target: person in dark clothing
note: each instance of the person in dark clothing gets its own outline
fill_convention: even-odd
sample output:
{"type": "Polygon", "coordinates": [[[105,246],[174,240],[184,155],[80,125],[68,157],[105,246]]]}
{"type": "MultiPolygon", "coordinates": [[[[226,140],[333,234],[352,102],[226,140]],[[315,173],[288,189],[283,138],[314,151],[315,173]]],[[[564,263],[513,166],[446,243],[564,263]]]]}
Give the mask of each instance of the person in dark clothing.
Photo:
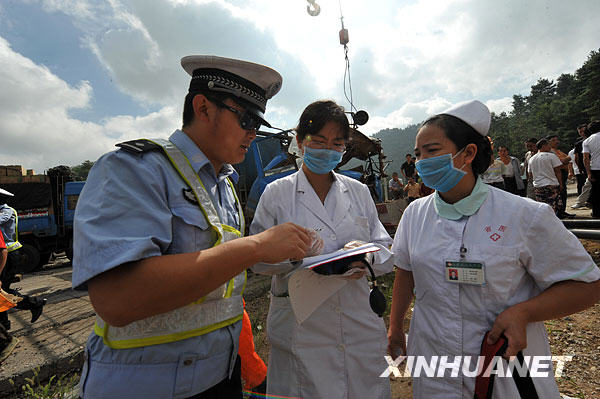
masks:
{"type": "Polygon", "coordinates": [[[571,161],[569,156],[563,152],[558,148],[560,141],[558,135],[551,135],[546,137],[546,139],[550,145],[552,152],[557,155],[559,159],[563,164],[560,169],[563,183],[560,192],[561,201],[561,205],[557,216],[560,218],[571,218],[575,216],[575,215],[566,212],[567,189],[566,184],[568,176],[568,165],[571,161]]]}
{"type": "Polygon", "coordinates": [[[576,141],[574,145],[575,163],[578,168],[579,172],[575,175],[577,182],[577,191],[578,195],[581,195],[583,187],[586,181],[587,177],[585,166],[583,160],[582,150],[582,146],[583,142],[589,135],[586,123],[578,126],[577,130],[580,137],[580,139],[576,141]]]}
{"type": "MultiPolygon", "coordinates": [[[[0,363],[2,363],[12,352],[18,342],[17,338],[10,335],[4,323],[0,323],[0,363]]],[[[6,245],[3,238],[2,234],[0,234],[0,273],[2,272],[6,264],[7,256],[7,252],[6,245]]]]}
{"type": "MultiPolygon", "coordinates": [[[[0,282],[3,290],[8,293],[22,298],[18,303],[16,309],[30,310],[32,315],[31,323],[34,323],[40,316],[43,310],[46,300],[38,297],[33,297],[21,294],[16,290],[9,288],[15,279],[17,272],[17,267],[20,263],[21,255],[19,250],[22,246],[18,241],[17,218],[18,218],[16,210],[7,205],[5,202],[6,198],[14,195],[6,190],[0,189],[0,221],[0,230],[8,252],[6,263],[0,274],[0,282]]],[[[6,330],[10,330],[11,324],[6,311],[0,313],[0,322],[6,330]]]]}
{"type": "Polygon", "coordinates": [[[401,172],[406,182],[411,177],[415,178],[415,163],[413,159],[412,161],[412,157],[411,154],[406,154],[406,160],[401,166],[401,172]]]}

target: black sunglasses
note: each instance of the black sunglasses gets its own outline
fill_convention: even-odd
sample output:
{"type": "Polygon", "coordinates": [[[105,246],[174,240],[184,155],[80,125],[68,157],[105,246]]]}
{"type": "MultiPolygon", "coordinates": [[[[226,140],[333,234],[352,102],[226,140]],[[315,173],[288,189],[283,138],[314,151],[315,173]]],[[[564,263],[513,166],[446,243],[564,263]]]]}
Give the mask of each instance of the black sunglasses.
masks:
{"type": "Polygon", "coordinates": [[[238,121],[241,128],[245,130],[258,130],[261,125],[262,125],[262,121],[253,114],[246,110],[241,111],[226,104],[221,101],[216,100],[215,102],[220,108],[225,108],[238,116],[238,121]]]}

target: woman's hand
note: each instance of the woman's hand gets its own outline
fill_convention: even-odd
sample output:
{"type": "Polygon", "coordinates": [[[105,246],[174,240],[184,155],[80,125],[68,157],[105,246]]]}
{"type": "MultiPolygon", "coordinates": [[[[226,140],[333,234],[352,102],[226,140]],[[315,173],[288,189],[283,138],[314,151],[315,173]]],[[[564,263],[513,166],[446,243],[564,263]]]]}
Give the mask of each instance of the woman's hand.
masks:
{"type": "Polygon", "coordinates": [[[355,269],[353,273],[349,275],[342,275],[342,279],[343,278],[347,280],[358,280],[364,277],[366,273],[366,267],[362,261],[353,261],[349,266],[349,270],[355,269]]]}
{"type": "Polygon", "coordinates": [[[403,331],[394,332],[390,329],[388,332],[388,353],[394,360],[401,356],[405,356],[407,352],[406,345],[406,340],[405,335],[403,331]]]}
{"type": "Polygon", "coordinates": [[[488,337],[488,344],[494,344],[503,333],[508,340],[508,346],[503,357],[508,359],[512,356],[516,356],[518,352],[527,347],[527,336],[526,329],[529,322],[529,316],[522,306],[514,305],[498,315],[488,337]]]}

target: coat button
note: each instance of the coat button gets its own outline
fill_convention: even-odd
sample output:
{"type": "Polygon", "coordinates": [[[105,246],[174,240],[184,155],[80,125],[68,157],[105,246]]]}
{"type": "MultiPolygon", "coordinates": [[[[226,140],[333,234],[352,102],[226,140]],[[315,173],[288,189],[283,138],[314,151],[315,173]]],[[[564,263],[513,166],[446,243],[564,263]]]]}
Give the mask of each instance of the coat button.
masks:
{"type": "Polygon", "coordinates": [[[333,241],[334,240],[336,240],[336,235],[335,234],[331,234],[329,238],[333,241]]]}
{"type": "Polygon", "coordinates": [[[340,351],[344,351],[345,350],[345,346],[344,344],[340,344],[339,346],[338,344],[338,348],[340,351]]]}
{"type": "Polygon", "coordinates": [[[185,359],[183,363],[185,367],[186,366],[190,366],[193,362],[192,359],[185,359]]]}

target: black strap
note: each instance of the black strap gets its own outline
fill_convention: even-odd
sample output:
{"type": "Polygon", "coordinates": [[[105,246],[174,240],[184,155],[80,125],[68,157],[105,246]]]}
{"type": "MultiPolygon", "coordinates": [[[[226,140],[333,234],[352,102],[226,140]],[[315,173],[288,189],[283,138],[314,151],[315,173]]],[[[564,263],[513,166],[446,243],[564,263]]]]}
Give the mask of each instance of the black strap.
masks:
{"type": "MultiPolygon", "coordinates": [[[[512,374],[512,375],[518,390],[521,398],[532,399],[538,399],[537,392],[531,376],[530,375],[528,367],[526,367],[526,376],[521,376],[515,369],[512,374]]],[[[518,351],[517,358],[519,365],[524,365],[524,359],[522,351],[518,351]]]]}
{"type": "MultiPolygon", "coordinates": [[[[481,354],[484,358],[484,362],[481,373],[476,377],[476,382],[474,395],[474,399],[492,399],[494,380],[495,374],[491,374],[488,378],[483,376],[494,356],[502,356],[505,352],[508,345],[508,339],[503,335],[492,345],[487,344],[487,339],[489,334],[489,330],[484,336],[481,347],[481,354]]],[[[512,376],[520,396],[523,399],[539,399],[533,380],[526,365],[525,366],[525,375],[522,377],[519,373],[525,363],[522,351],[519,351],[517,355],[519,370],[513,369],[512,376]]]]}

